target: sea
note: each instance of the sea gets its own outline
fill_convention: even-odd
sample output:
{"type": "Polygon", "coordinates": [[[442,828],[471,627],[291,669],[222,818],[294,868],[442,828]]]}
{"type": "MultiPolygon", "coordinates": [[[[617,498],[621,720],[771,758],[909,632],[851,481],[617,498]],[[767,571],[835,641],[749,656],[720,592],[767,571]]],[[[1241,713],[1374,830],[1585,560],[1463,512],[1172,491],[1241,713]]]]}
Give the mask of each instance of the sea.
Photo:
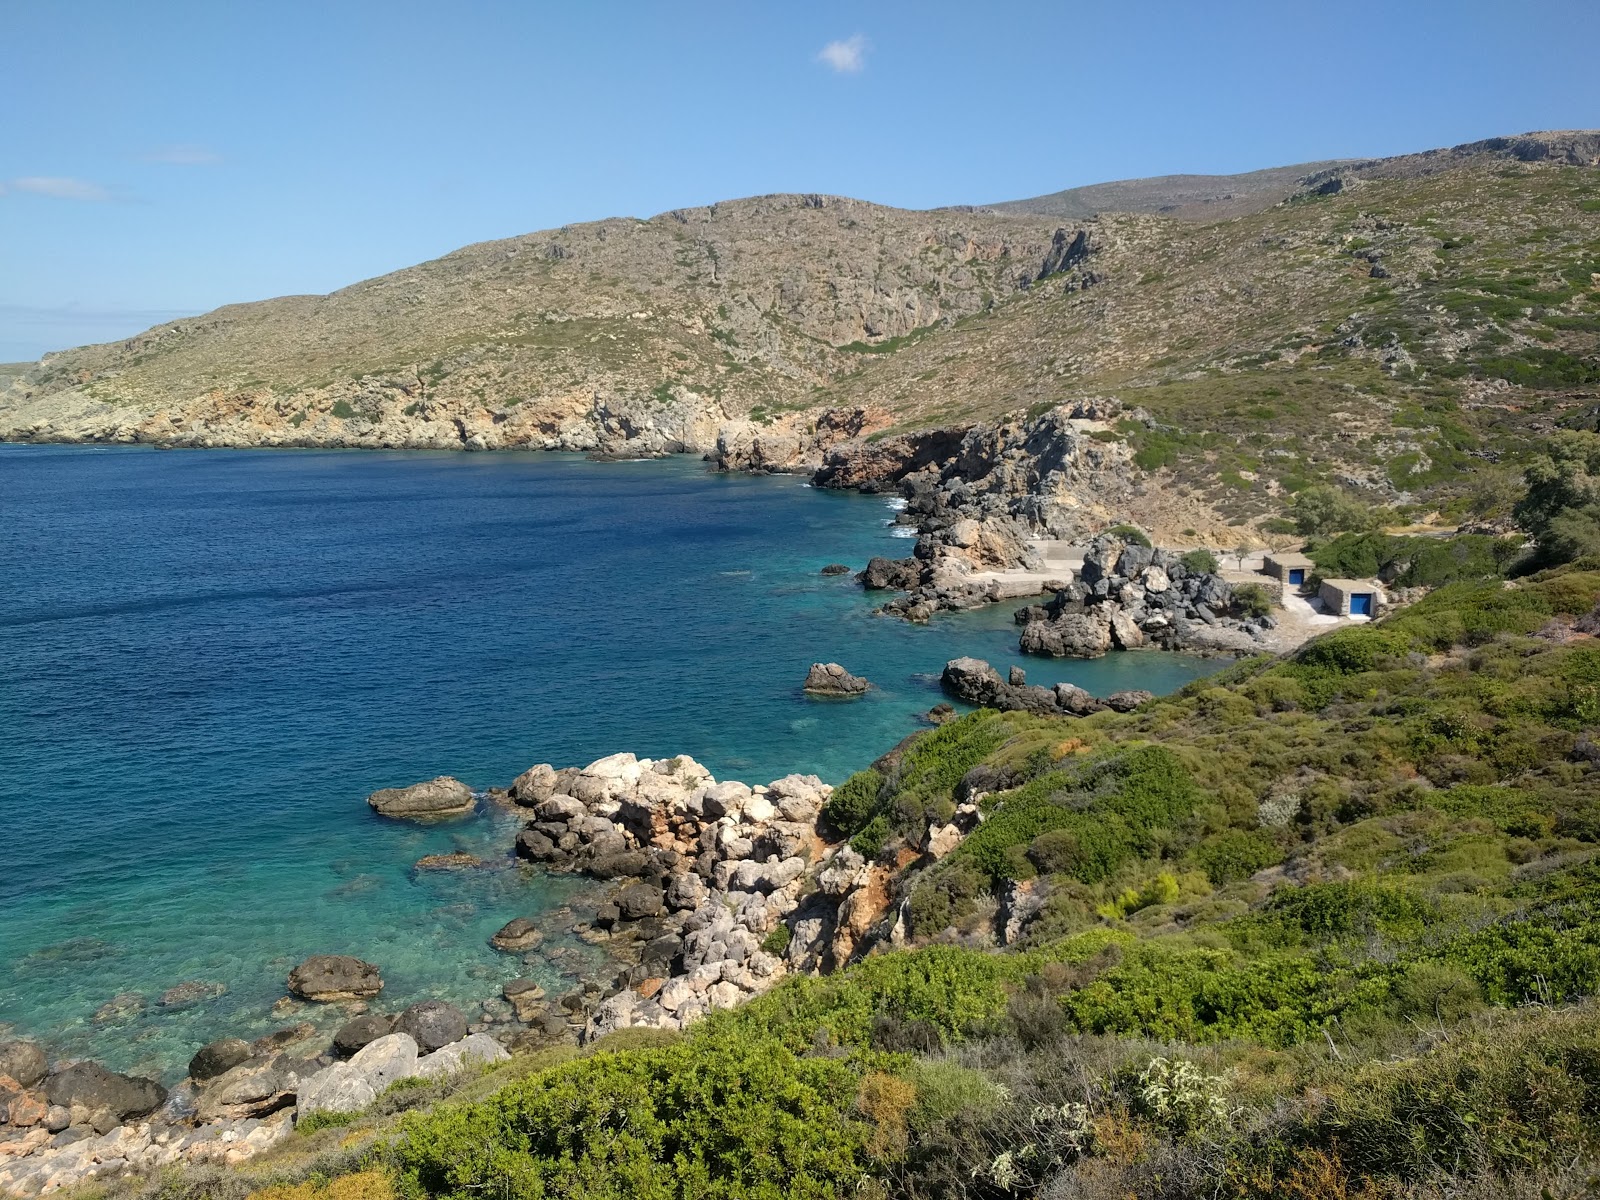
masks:
{"type": "Polygon", "coordinates": [[[802,477],[716,474],[693,458],[597,463],[575,455],[0,445],[0,1035],[40,1038],[57,1058],[86,1057],[174,1082],[197,1047],[219,1036],[256,1037],[306,1020],[326,1031],[348,1014],[286,999],[287,972],[311,953],[352,953],[382,967],[385,1011],[440,996],[476,1017],[509,978],[532,975],[558,996],[604,964],[570,929],[598,899],[597,885],[517,866],[508,855],[518,818],[486,800],[473,817],[429,827],[377,818],[364,801],[372,790],[450,774],[479,790],[505,786],[530,764],[581,765],[613,752],[693,756],[719,777],[759,783],[796,771],[837,783],[922,725],[945,661],[962,654],[1026,666],[1030,682],[1071,681],[1099,694],[1131,687],[1166,693],[1222,664],[1158,651],[1124,653],[1089,662],[1020,659],[1011,604],[914,625],[874,614],[875,596],[821,567],[911,552],[887,499],[810,488],[802,477]],[[838,661],[875,685],[856,701],[809,698],[800,684],[814,661],[838,661]],[[490,949],[488,936],[516,915],[546,924],[547,942],[527,960],[490,949]],[[418,871],[417,859],[454,850],[488,859],[485,869],[418,871]]]}

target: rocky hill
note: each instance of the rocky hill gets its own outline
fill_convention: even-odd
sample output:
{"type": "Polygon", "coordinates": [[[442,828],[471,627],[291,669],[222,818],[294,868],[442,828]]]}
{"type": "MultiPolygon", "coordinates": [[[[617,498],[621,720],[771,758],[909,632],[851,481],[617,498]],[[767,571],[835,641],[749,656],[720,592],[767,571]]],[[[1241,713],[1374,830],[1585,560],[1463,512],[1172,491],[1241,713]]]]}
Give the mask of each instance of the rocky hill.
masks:
{"type": "MultiPolygon", "coordinates": [[[[740,469],[814,470],[828,453],[880,460],[901,434],[930,462],[975,425],[1088,407],[1120,416],[1082,434],[1120,450],[1119,510],[1160,537],[1249,542],[1308,484],[1329,483],[1374,504],[1484,514],[1526,448],[1560,424],[1593,425],[1600,395],[1600,133],[1527,134],[1384,160],[1308,165],[1287,195],[1252,213],[1203,222],[1135,211],[1082,219],[991,208],[909,212],[828,196],[766,196],[634,220],[609,220],[480,245],[322,297],[286,297],[169,323],[127,341],[58,353],[0,387],[0,435],[14,440],[105,440],[178,444],[560,448],[630,455],[693,451],[740,469]]],[[[1129,208],[1159,193],[1132,189],[1129,208]]],[[[1087,509],[1105,495],[1080,490],[1087,509]]]]}
{"type": "Polygon", "coordinates": [[[1305,177],[1358,160],[1328,160],[1228,175],[1171,175],[1082,186],[1021,200],[1001,202],[986,206],[998,212],[1080,219],[1107,212],[1156,214],[1200,221],[1212,221],[1256,212],[1282,201],[1299,190],[1305,177]]]}

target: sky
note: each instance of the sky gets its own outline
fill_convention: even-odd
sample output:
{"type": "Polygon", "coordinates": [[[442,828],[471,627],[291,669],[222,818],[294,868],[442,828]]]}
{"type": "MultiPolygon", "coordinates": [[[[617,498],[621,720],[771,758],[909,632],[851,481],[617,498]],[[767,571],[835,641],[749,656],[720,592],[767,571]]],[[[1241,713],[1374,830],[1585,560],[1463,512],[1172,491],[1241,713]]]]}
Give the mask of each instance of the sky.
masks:
{"type": "Polygon", "coordinates": [[[32,360],[47,350],[128,336],[160,321],[271,295],[325,292],[480,241],[614,215],[642,216],[728,198],[783,191],[826,192],[914,208],[1026,197],[1095,182],[1171,173],[1228,173],[1328,158],[1389,155],[1534,129],[1600,127],[1600,0],[1158,0],[1089,4],[1036,0],[828,2],[535,3],[530,0],[287,0],[217,3],[0,0],[0,43],[8,48],[0,92],[0,362],[32,360]]]}

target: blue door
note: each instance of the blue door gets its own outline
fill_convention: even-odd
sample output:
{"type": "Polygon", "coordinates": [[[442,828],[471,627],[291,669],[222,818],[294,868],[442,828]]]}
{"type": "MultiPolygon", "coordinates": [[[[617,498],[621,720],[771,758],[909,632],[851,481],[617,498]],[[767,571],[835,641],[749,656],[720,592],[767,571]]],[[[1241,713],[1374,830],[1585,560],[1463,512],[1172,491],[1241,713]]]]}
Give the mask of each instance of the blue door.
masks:
{"type": "Polygon", "coordinates": [[[1301,568],[1294,568],[1289,571],[1288,583],[1297,586],[1304,584],[1305,578],[1305,570],[1301,568]]]}
{"type": "Polygon", "coordinates": [[[1352,616],[1357,615],[1371,616],[1373,595],[1369,593],[1352,593],[1350,600],[1350,612],[1352,616]]]}

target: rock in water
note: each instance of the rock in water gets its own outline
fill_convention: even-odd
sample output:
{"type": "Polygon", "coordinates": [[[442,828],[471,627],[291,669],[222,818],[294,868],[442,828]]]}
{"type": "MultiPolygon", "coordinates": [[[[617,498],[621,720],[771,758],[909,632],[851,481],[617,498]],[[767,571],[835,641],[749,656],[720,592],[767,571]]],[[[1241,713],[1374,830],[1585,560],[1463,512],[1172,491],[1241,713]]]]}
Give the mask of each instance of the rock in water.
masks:
{"type": "Polygon", "coordinates": [[[442,776],[432,780],[400,788],[381,789],[368,796],[367,803],[381,815],[397,819],[428,820],[463,815],[472,811],[474,804],[472,792],[464,783],[452,777],[442,776]]]}
{"type": "Polygon", "coordinates": [[[22,1040],[0,1042],[0,1075],[13,1079],[24,1088],[31,1088],[46,1076],[47,1069],[47,1056],[38,1043],[22,1040]]]}
{"type": "Polygon", "coordinates": [[[198,1082],[212,1079],[249,1060],[253,1052],[250,1043],[238,1038],[223,1038],[208,1044],[199,1050],[190,1061],[188,1070],[190,1078],[198,1082]]]}
{"type": "Polygon", "coordinates": [[[915,558],[896,560],[878,556],[872,558],[865,569],[856,577],[867,590],[905,590],[916,586],[920,579],[921,563],[915,558]]]}
{"type": "Polygon", "coordinates": [[[825,576],[837,576],[851,573],[848,565],[835,563],[826,565],[822,568],[820,573],[825,576]]]}
{"type": "Polygon", "coordinates": [[[975,705],[991,704],[1002,688],[1002,680],[998,673],[988,662],[968,656],[948,661],[941,675],[941,687],[964,702],[975,705]]]}
{"type": "Polygon", "coordinates": [[[837,663],[813,663],[802,686],[807,693],[836,696],[854,696],[865,692],[871,684],[865,678],[853,675],[837,663]]]}
{"type": "Polygon", "coordinates": [[[70,1066],[48,1080],[45,1090],[51,1104],[70,1108],[79,1106],[90,1111],[108,1110],[121,1120],[145,1115],[159,1108],[167,1098],[167,1090],[153,1080],[113,1073],[97,1063],[85,1061],[70,1066]]]}
{"type": "Polygon", "coordinates": [[[425,856],[414,863],[414,869],[420,871],[470,870],[492,865],[485,860],[465,852],[452,852],[425,856]]]}
{"type": "Polygon", "coordinates": [[[345,1023],[335,1033],[332,1045],[334,1052],[348,1058],[374,1041],[392,1032],[394,1021],[392,1016],[374,1013],[358,1016],[345,1023]]]}
{"type": "Polygon", "coordinates": [[[468,1024],[464,1015],[454,1006],[443,1001],[431,1000],[414,1005],[401,1013],[394,1026],[396,1034],[409,1034],[423,1053],[430,1053],[465,1037],[468,1031],[468,1024]]]}
{"type": "Polygon", "coordinates": [[[542,1015],[544,1008],[545,991],[535,980],[524,978],[507,982],[502,988],[502,995],[513,1006],[518,1020],[524,1023],[530,1023],[542,1015]]]}
{"type": "Polygon", "coordinates": [[[327,1002],[367,998],[377,995],[384,987],[378,967],[352,956],[340,955],[315,955],[300,964],[288,976],[288,987],[291,992],[307,1000],[327,1002]]]}
{"type": "Polygon", "coordinates": [[[498,950],[509,952],[521,952],[537,948],[543,940],[543,932],[530,918],[518,917],[510,921],[489,939],[491,946],[498,950]]]}

